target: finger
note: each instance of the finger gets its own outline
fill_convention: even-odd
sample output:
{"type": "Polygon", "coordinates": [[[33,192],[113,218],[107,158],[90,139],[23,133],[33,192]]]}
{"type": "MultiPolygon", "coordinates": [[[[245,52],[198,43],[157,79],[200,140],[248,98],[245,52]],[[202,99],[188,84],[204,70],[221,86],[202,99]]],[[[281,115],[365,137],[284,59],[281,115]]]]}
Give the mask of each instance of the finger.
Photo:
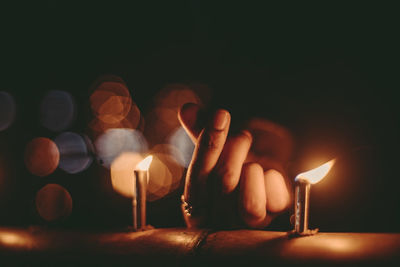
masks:
{"type": "Polygon", "coordinates": [[[251,134],[247,131],[241,131],[238,135],[232,136],[228,138],[226,142],[220,157],[215,168],[216,178],[221,180],[219,181],[220,191],[216,193],[228,194],[235,190],[239,182],[243,164],[246,159],[248,153],[252,142],[252,138],[251,134]]]}
{"type": "Polygon", "coordinates": [[[279,213],[285,211],[289,207],[290,203],[290,193],[288,185],[283,175],[279,171],[272,169],[264,172],[265,185],[265,190],[267,201],[266,206],[268,213],[279,213]]]}
{"type": "Polygon", "coordinates": [[[239,183],[242,167],[250,148],[252,139],[250,133],[247,131],[243,131],[236,135],[228,137],[218,161],[213,171],[212,175],[209,179],[211,180],[209,184],[212,190],[210,193],[213,201],[212,208],[213,227],[221,227],[228,228],[237,226],[238,219],[237,218],[238,213],[237,200],[238,196],[236,188],[237,188],[239,183]]]}
{"type": "Polygon", "coordinates": [[[266,206],[267,202],[264,181],[264,175],[262,167],[256,163],[246,163],[243,167],[240,181],[239,200],[239,207],[241,216],[244,222],[249,226],[253,228],[262,228],[266,226],[270,223],[271,219],[268,215],[266,210],[266,206]]]}
{"type": "Polygon", "coordinates": [[[199,124],[199,114],[200,108],[197,104],[191,103],[187,103],[182,106],[178,114],[178,118],[182,126],[185,130],[193,142],[195,143],[199,135],[201,130],[201,126],[199,124]]]}
{"type": "Polygon", "coordinates": [[[272,157],[264,155],[260,156],[255,155],[251,150],[248,154],[245,162],[256,162],[262,166],[264,170],[274,169],[280,172],[280,173],[284,173],[285,171],[284,167],[282,162],[272,157]]]}
{"type": "Polygon", "coordinates": [[[206,196],[205,194],[200,192],[206,192],[206,181],[208,176],[215,166],[224,146],[228,132],[230,123],[230,113],[221,109],[216,111],[210,124],[206,128],[202,130],[197,140],[190,165],[189,165],[186,178],[184,195],[187,201],[191,202],[194,205],[199,205],[204,204],[206,196]]]}

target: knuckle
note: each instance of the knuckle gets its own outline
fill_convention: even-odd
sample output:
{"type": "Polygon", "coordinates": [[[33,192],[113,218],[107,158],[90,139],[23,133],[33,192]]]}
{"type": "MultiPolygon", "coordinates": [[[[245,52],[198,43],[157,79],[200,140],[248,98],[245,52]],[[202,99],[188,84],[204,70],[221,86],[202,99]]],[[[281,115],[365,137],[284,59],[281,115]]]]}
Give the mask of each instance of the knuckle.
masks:
{"type": "Polygon", "coordinates": [[[217,150],[222,148],[224,144],[224,140],[221,138],[219,133],[204,133],[202,140],[200,145],[204,148],[208,149],[209,150],[217,150]]]}
{"type": "Polygon", "coordinates": [[[221,142],[222,143],[220,139],[214,136],[211,136],[211,139],[210,137],[207,143],[207,148],[212,149],[217,149],[221,147],[222,146],[221,142]]]}

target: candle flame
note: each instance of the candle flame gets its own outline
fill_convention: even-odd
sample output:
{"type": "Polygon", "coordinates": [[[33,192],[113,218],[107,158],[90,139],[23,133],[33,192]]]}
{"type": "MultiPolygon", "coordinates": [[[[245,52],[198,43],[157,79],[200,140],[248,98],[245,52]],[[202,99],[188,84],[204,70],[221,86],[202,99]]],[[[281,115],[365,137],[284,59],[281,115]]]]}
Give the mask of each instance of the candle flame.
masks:
{"type": "Polygon", "coordinates": [[[146,171],[148,170],[153,158],[153,156],[149,155],[151,156],[148,156],[139,163],[137,164],[136,169],[139,170],[146,171]]]}
{"type": "Polygon", "coordinates": [[[313,184],[317,183],[325,177],[328,173],[334,164],[336,160],[337,159],[333,159],[314,169],[301,173],[296,176],[295,181],[304,180],[308,182],[313,184]]]}

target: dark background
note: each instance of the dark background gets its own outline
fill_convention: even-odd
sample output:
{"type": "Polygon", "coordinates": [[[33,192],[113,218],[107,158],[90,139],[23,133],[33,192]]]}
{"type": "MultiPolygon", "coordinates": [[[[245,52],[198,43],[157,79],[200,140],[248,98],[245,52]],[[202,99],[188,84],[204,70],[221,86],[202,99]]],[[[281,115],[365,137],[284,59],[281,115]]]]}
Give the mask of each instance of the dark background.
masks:
{"type": "MultiPolygon", "coordinates": [[[[143,110],[148,109],[155,94],[168,83],[202,83],[213,89],[212,105],[230,109],[234,121],[240,121],[254,116],[268,118],[285,126],[292,131],[297,145],[293,161],[293,175],[301,170],[307,169],[307,163],[317,157],[328,159],[340,155],[337,169],[330,177],[338,176],[336,182],[322,182],[314,187],[312,198],[314,224],[326,230],[375,231],[398,231],[399,219],[399,198],[398,151],[399,147],[398,74],[398,17],[394,6],[358,4],[293,4],[218,3],[193,1],[150,1],[140,4],[116,1],[89,2],[53,1],[34,3],[17,2],[1,7],[1,90],[11,91],[17,102],[17,118],[11,129],[1,133],[3,151],[12,151],[10,162],[18,161],[27,141],[36,136],[54,137],[39,125],[37,116],[40,99],[48,89],[68,89],[78,101],[78,119],[70,130],[83,132],[87,123],[87,102],[90,83],[99,76],[108,73],[121,76],[127,83],[135,100],[143,110]]],[[[15,204],[15,209],[7,208],[7,212],[23,209],[25,204],[15,204]]],[[[17,220],[5,221],[9,223],[19,223],[25,219],[17,216],[17,220]]],[[[93,222],[87,218],[81,220],[89,224],[93,222]]]]}

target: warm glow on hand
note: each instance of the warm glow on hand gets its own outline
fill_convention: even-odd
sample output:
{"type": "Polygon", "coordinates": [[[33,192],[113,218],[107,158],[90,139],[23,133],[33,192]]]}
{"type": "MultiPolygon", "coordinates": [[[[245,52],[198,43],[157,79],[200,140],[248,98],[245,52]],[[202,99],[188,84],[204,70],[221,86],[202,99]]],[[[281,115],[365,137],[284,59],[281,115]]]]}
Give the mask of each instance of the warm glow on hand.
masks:
{"type": "Polygon", "coordinates": [[[308,182],[313,184],[317,183],[325,177],[328,173],[334,164],[336,160],[337,159],[334,159],[314,169],[301,173],[296,176],[295,181],[304,180],[308,182]]]}

